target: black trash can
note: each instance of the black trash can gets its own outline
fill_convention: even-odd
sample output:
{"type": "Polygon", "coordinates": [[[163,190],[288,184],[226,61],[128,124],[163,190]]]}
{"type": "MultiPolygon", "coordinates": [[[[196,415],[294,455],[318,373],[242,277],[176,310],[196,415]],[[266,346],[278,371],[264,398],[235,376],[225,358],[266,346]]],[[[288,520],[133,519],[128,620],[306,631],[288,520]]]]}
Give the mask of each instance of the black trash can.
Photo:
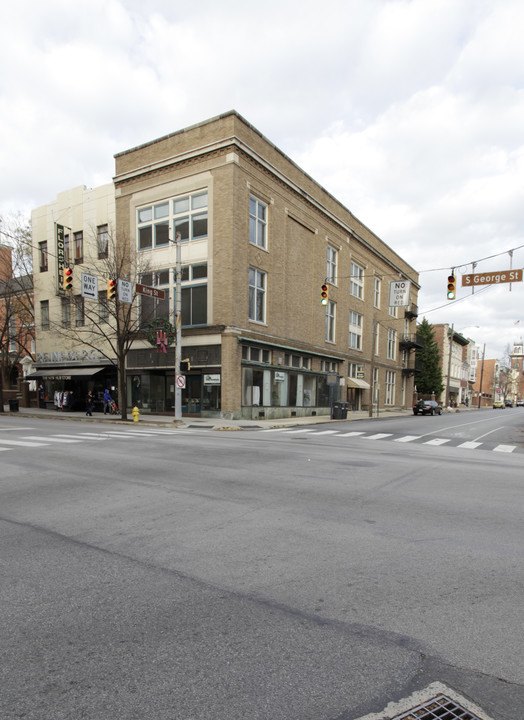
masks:
{"type": "Polygon", "coordinates": [[[341,402],[333,402],[333,412],[332,419],[347,419],[347,410],[345,407],[346,404],[341,402]]]}
{"type": "Polygon", "coordinates": [[[8,402],[9,402],[9,408],[10,412],[18,412],[19,410],[19,402],[18,398],[10,398],[8,402]]]}

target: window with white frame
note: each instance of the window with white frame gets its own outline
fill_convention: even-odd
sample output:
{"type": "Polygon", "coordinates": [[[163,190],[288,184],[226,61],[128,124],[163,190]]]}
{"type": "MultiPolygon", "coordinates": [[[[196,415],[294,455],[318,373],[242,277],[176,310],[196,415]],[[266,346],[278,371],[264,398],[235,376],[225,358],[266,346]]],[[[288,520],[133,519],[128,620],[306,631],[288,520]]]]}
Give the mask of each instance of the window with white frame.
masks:
{"type": "Polygon", "coordinates": [[[359,374],[363,373],[363,365],[355,363],[348,363],[348,377],[353,378],[357,378],[359,374]]]}
{"type": "Polygon", "coordinates": [[[391,360],[396,360],[397,333],[393,328],[388,328],[387,337],[387,358],[391,360]]]}
{"type": "Polygon", "coordinates": [[[327,250],[327,264],[326,275],[327,281],[331,282],[332,284],[336,284],[337,278],[337,251],[333,246],[328,245],[327,250]]]}
{"type": "Polygon", "coordinates": [[[108,250],[109,236],[108,225],[104,224],[97,227],[97,237],[98,259],[104,259],[108,257],[108,250]]]}
{"type": "Polygon", "coordinates": [[[381,279],[375,276],[374,281],[374,307],[379,308],[380,308],[381,292],[381,279]]]}
{"type": "Polygon", "coordinates": [[[137,231],[138,249],[142,251],[165,247],[170,243],[170,227],[173,228],[173,240],[178,239],[183,242],[206,238],[208,234],[208,191],[199,191],[194,193],[171,199],[137,209],[137,231]]]}
{"type": "Polygon", "coordinates": [[[364,268],[357,264],[353,262],[351,264],[350,291],[350,294],[356,298],[363,299],[364,295],[364,268]]]}
{"type": "Polygon", "coordinates": [[[76,327],[80,327],[85,325],[85,306],[84,299],[81,295],[77,295],[74,297],[75,315],[75,323],[76,327]]]}
{"type": "Polygon", "coordinates": [[[71,328],[71,299],[68,295],[67,297],[61,297],[61,323],[63,328],[71,328]]]}
{"type": "Polygon", "coordinates": [[[49,301],[50,300],[41,300],[40,303],[41,327],[41,330],[45,331],[50,329],[49,301]]]}
{"type": "Polygon", "coordinates": [[[251,195],[249,206],[249,242],[262,248],[267,249],[267,204],[255,197],[251,195]]]}
{"type": "Polygon", "coordinates": [[[396,372],[388,370],[386,373],[386,381],[385,404],[388,405],[395,405],[395,392],[396,372]]]}
{"type": "Polygon", "coordinates": [[[158,288],[163,291],[164,298],[157,298],[146,295],[140,295],[140,319],[141,327],[148,325],[152,320],[160,318],[169,320],[170,314],[170,269],[163,269],[152,272],[143,274],[140,278],[140,283],[146,286],[151,287],[158,288]]]}
{"type": "Polygon", "coordinates": [[[266,313],[265,309],[266,301],[266,273],[253,267],[249,267],[249,319],[256,322],[265,323],[265,317],[266,313]]]}
{"type": "Polygon", "coordinates": [[[362,326],[363,316],[355,311],[350,311],[349,320],[349,348],[356,350],[362,350],[362,326]]]}
{"type": "Polygon", "coordinates": [[[373,370],[373,403],[378,404],[380,388],[379,377],[379,369],[375,367],[373,370]]]}
{"type": "Polygon", "coordinates": [[[378,322],[374,322],[374,328],[375,338],[374,343],[375,347],[374,348],[374,352],[375,356],[379,356],[379,334],[380,326],[378,322]]]}
{"type": "Polygon", "coordinates": [[[107,295],[107,291],[99,291],[98,296],[98,308],[99,322],[102,324],[109,322],[109,307],[107,295]]]}
{"type": "Polygon", "coordinates": [[[396,306],[389,306],[389,314],[393,317],[397,318],[398,316],[398,307],[396,306]]]}
{"type": "Polygon", "coordinates": [[[182,267],[182,326],[186,327],[191,326],[201,326],[207,324],[207,263],[198,263],[182,267]]]}
{"type": "Polygon", "coordinates": [[[336,305],[333,301],[329,301],[326,307],[326,341],[333,343],[335,342],[335,332],[336,310],[336,305]]]}

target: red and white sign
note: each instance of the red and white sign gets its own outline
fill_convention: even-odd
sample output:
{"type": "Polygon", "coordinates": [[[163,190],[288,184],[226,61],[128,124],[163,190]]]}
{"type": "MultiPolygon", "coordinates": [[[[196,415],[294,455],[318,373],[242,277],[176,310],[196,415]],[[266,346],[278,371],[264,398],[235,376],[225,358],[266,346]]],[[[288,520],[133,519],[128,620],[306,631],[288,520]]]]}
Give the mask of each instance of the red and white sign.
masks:
{"type": "Polygon", "coordinates": [[[178,375],[176,378],[176,384],[178,388],[184,389],[186,386],[186,377],[183,375],[178,375]]]}

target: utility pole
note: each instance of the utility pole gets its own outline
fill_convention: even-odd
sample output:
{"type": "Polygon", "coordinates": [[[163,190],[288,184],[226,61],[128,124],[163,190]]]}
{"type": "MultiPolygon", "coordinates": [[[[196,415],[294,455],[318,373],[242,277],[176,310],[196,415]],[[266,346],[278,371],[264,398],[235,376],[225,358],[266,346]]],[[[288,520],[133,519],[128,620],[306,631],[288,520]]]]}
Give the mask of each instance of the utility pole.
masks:
{"type": "Polygon", "coordinates": [[[446,407],[449,407],[450,401],[450,382],[451,368],[452,348],[454,332],[454,322],[451,327],[450,335],[448,335],[449,341],[448,369],[447,377],[446,392],[446,407]]]}
{"type": "Polygon", "coordinates": [[[483,353],[481,366],[480,381],[479,388],[478,403],[478,407],[480,410],[481,405],[482,389],[484,366],[485,348],[486,346],[484,342],[483,349],[483,353]]]}
{"type": "Polygon", "coordinates": [[[182,389],[178,384],[180,373],[182,350],[181,345],[182,337],[181,326],[182,322],[181,313],[182,304],[181,299],[181,237],[179,233],[176,233],[174,242],[176,249],[176,273],[175,296],[175,328],[176,334],[175,357],[175,420],[182,420],[182,389]]]}

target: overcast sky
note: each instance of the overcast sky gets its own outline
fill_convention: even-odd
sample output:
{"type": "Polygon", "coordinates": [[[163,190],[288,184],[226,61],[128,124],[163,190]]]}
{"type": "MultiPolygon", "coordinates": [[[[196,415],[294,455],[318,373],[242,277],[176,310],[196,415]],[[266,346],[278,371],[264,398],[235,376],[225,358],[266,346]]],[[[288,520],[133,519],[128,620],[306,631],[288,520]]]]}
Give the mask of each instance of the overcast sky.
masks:
{"type": "Polygon", "coordinates": [[[92,188],[111,181],[114,173],[114,154],[234,108],[339,200],[420,273],[419,315],[433,323],[448,322],[486,348],[486,357],[497,357],[524,334],[524,283],[484,287],[474,293],[461,287],[461,273],[484,272],[524,267],[524,2],[517,0],[269,0],[263,3],[217,0],[20,0],[3,4],[0,28],[0,214],[24,212],[53,200],[58,192],[81,184],[92,188]],[[448,302],[444,291],[451,266],[458,270],[458,302],[448,302]]]}

